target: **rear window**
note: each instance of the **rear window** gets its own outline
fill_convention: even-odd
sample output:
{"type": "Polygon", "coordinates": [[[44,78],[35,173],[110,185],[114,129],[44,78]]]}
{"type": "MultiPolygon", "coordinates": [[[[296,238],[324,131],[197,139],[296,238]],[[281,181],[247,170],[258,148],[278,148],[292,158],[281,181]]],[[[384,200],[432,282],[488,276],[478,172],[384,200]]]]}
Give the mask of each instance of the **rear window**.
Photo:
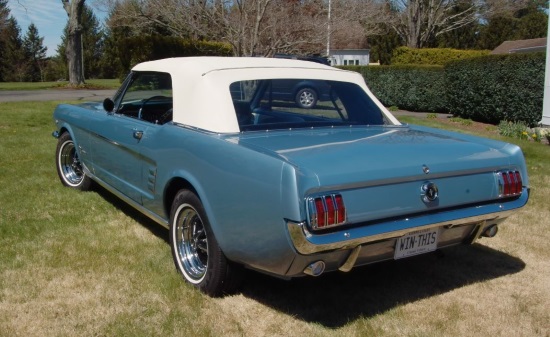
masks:
{"type": "Polygon", "coordinates": [[[383,113],[362,88],[353,83],[323,80],[295,79],[273,79],[269,80],[254,80],[234,82],[230,86],[231,94],[240,129],[242,131],[333,126],[366,125],[383,125],[387,123],[383,113]]]}

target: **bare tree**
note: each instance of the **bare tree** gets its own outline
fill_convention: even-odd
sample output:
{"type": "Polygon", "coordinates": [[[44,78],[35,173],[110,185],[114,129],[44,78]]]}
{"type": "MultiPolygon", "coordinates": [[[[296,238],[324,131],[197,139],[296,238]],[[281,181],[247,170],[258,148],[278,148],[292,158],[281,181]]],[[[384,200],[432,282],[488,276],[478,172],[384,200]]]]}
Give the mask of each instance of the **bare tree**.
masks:
{"type": "Polygon", "coordinates": [[[489,19],[493,17],[510,17],[514,15],[518,10],[526,8],[534,0],[485,0],[483,5],[482,12],[484,18],[489,19]]]}
{"type": "Polygon", "coordinates": [[[81,19],[85,0],[61,0],[65,10],[69,18],[68,25],[68,30],[66,52],[68,62],[69,78],[70,85],[79,85],[85,83],[83,71],[82,56],[82,32],[81,19]]]}
{"type": "MultiPolygon", "coordinates": [[[[228,43],[232,46],[234,55],[239,56],[261,55],[269,56],[275,53],[319,53],[323,51],[328,34],[338,36],[338,31],[343,33],[339,36],[347,37],[358,34],[364,37],[367,27],[374,27],[370,22],[379,22],[388,18],[380,15],[381,0],[333,0],[333,24],[330,33],[328,29],[328,2],[316,0],[144,0],[138,1],[122,0],[117,3],[118,11],[111,16],[110,25],[126,25],[143,32],[154,26],[163,28],[176,36],[197,39],[206,39],[228,43]]],[[[104,4],[110,0],[102,0],[104,4]]]]}
{"type": "Polygon", "coordinates": [[[367,37],[384,34],[387,33],[386,25],[392,20],[391,14],[385,1],[375,0],[332,0],[332,15],[331,30],[330,34],[331,38],[331,44],[336,49],[354,49],[367,47],[367,37]]]}
{"type": "Polygon", "coordinates": [[[476,0],[388,0],[392,6],[393,12],[393,19],[390,23],[395,30],[404,41],[408,47],[415,48],[422,48],[430,39],[442,34],[464,26],[477,20],[481,2],[476,0]]]}

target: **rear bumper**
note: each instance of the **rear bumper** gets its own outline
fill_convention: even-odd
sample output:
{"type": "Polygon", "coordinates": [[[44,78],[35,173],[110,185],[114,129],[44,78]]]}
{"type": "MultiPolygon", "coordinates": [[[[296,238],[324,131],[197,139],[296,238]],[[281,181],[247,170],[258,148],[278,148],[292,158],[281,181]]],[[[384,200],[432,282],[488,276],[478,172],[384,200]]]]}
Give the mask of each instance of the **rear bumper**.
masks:
{"type": "Polygon", "coordinates": [[[397,238],[410,232],[437,227],[443,227],[450,229],[454,227],[475,224],[471,234],[473,242],[478,238],[484,228],[491,225],[500,223],[517,209],[522,207],[527,203],[529,196],[529,188],[523,188],[523,192],[517,200],[507,201],[462,209],[431,214],[368,225],[325,234],[317,234],[309,231],[305,222],[294,222],[288,221],[287,225],[291,240],[297,252],[304,255],[308,255],[337,250],[346,250],[353,249],[359,246],[380,241],[397,238]]]}

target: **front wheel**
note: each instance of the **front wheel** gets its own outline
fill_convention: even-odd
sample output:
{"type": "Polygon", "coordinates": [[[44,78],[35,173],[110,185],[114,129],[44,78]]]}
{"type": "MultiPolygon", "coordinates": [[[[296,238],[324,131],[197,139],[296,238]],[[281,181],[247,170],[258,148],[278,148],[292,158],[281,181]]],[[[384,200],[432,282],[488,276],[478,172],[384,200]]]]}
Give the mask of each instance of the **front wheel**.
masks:
{"type": "Polygon", "coordinates": [[[210,226],[201,202],[195,194],[187,190],[181,190],[176,196],[172,205],[170,220],[170,242],[172,254],[176,268],[183,276],[185,280],[193,285],[203,292],[211,296],[219,296],[234,291],[240,280],[241,272],[240,267],[228,261],[218,245],[210,226]]]}
{"type": "Polygon", "coordinates": [[[68,132],[65,132],[59,137],[56,152],[56,166],[58,175],[63,185],[83,191],[89,190],[92,182],[90,178],[84,173],[74,142],[68,132]]]}

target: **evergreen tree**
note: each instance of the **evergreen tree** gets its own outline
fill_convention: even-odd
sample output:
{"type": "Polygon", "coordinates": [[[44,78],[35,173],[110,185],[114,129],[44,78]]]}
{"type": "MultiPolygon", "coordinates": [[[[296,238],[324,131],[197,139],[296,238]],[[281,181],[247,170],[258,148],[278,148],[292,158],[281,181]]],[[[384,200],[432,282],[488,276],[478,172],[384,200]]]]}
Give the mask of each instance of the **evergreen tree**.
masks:
{"type": "Polygon", "coordinates": [[[505,41],[518,40],[546,37],[547,33],[548,16],[545,12],[546,7],[542,7],[534,0],[529,6],[516,12],[513,16],[507,17],[495,17],[488,20],[487,24],[480,29],[479,38],[477,46],[482,49],[488,49],[492,50],[505,41]]]}
{"type": "Polygon", "coordinates": [[[387,65],[391,64],[391,57],[394,49],[404,45],[403,42],[399,36],[391,27],[387,27],[387,33],[385,34],[369,37],[368,41],[370,48],[371,61],[378,62],[383,65],[387,65]]]}
{"type": "Polygon", "coordinates": [[[452,31],[443,34],[437,37],[433,47],[443,48],[466,49],[474,49],[478,48],[478,42],[479,36],[480,24],[476,22],[470,24],[452,31]]]}
{"type": "Polygon", "coordinates": [[[0,0],[0,81],[5,81],[6,67],[5,51],[6,49],[6,31],[8,20],[10,15],[10,11],[7,5],[7,0],[0,0]]]}
{"type": "Polygon", "coordinates": [[[533,11],[520,18],[516,27],[517,27],[516,35],[517,39],[528,39],[546,37],[547,33],[548,23],[548,15],[547,15],[541,11],[533,11]]]}
{"type": "Polygon", "coordinates": [[[103,75],[107,78],[118,78],[122,79],[126,74],[128,69],[131,65],[131,58],[130,53],[123,53],[122,48],[125,39],[128,35],[129,28],[121,27],[106,29],[104,44],[105,50],[100,61],[103,75]]]}
{"type": "MultiPolygon", "coordinates": [[[[430,41],[429,47],[464,49],[472,49],[476,47],[480,26],[479,21],[476,20],[459,28],[447,32],[440,35],[436,38],[430,41]]],[[[464,0],[457,2],[456,6],[450,9],[450,14],[453,15],[457,14],[470,8],[475,6],[475,2],[471,0],[464,0]]]]}
{"type": "Polygon", "coordinates": [[[33,82],[38,81],[43,81],[43,71],[45,67],[47,47],[42,46],[44,38],[39,36],[38,30],[34,23],[31,23],[23,40],[23,50],[28,63],[27,74],[27,79],[33,82]]]}
{"type": "Polygon", "coordinates": [[[25,58],[25,54],[22,47],[21,30],[14,17],[10,17],[4,31],[5,35],[4,42],[3,55],[2,59],[5,63],[4,64],[5,75],[4,77],[5,81],[18,82],[24,81],[27,70],[27,62],[25,58]]]}
{"type": "Polygon", "coordinates": [[[26,73],[26,62],[22,49],[21,30],[16,20],[10,13],[6,0],[0,0],[0,81],[23,81],[26,73]]]}

